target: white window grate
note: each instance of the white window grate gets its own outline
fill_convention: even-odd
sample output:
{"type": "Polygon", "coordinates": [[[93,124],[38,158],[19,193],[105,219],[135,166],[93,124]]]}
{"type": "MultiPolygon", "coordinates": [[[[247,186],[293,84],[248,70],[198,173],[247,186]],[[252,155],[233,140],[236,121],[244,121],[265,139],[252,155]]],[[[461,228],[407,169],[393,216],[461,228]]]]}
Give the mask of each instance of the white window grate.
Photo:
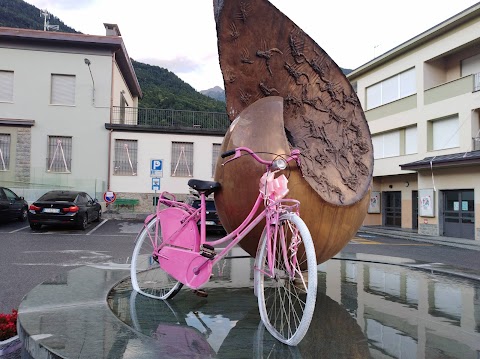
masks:
{"type": "Polygon", "coordinates": [[[117,139],[115,142],[115,149],[114,172],[115,175],[137,176],[137,161],[138,145],[138,141],[136,140],[117,139]]]}
{"type": "Polygon", "coordinates": [[[11,135],[9,134],[4,134],[0,133],[0,171],[5,171],[9,170],[10,158],[10,153],[11,135]]]}
{"type": "Polygon", "coordinates": [[[193,177],[193,143],[181,142],[172,142],[172,150],[171,173],[171,177],[193,177]]]}
{"type": "Polygon", "coordinates": [[[215,144],[214,142],[212,150],[212,176],[213,178],[215,174],[215,170],[217,162],[220,152],[221,144],[215,144]]]}
{"type": "Polygon", "coordinates": [[[58,136],[48,136],[48,149],[47,168],[47,172],[67,173],[71,173],[72,151],[72,137],[58,136]]]}

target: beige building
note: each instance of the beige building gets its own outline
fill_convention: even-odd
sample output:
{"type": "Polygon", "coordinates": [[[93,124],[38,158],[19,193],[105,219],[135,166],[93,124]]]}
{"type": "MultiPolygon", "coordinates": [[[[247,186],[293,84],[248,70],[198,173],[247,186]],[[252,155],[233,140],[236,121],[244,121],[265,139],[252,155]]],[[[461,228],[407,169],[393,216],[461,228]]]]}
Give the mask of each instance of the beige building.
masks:
{"type": "Polygon", "coordinates": [[[471,7],[356,69],[347,76],[356,89],[370,127],[374,149],[375,165],[370,207],[364,225],[390,226],[416,230],[422,234],[427,234],[480,240],[480,119],[480,3],[471,7]]]}

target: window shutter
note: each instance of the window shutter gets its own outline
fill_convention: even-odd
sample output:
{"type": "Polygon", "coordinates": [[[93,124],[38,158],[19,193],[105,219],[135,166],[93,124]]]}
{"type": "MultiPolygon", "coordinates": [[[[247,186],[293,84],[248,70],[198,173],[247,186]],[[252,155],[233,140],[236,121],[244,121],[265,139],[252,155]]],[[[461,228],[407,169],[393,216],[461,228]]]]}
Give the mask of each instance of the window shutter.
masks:
{"type": "Polygon", "coordinates": [[[14,72],[12,71],[0,71],[0,101],[11,102],[13,102],[13,88],[14,72]]]}
{"type": "Polygon", "coordinates": [[[51,94],[51,104],[70,105],[75,105],[75,76],[69,75],[52,75],[51,94]]]}
{"type": "Polygon", "coordinates": [[[433,150],[437,150],[451,148],[460,146],[459,145],[458,125],[459,126],[458,116],[454,116],[449,118],[433,121],[433,150]]]}

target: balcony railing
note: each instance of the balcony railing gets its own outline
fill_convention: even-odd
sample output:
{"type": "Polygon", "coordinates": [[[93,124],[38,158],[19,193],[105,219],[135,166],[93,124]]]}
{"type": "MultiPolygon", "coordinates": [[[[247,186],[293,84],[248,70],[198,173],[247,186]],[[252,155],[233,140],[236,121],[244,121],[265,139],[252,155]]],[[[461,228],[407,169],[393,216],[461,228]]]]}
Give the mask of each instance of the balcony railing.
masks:
{"type": "Polygon", "coordinates": [[[474,137],[476,138],[472,138],[473,142],[472,147],[474,152],[475,151],[480,151],[480,137],[474,137]]]}
{"type": "Polygon", "coordinates": [[[150,126],[156,128],[187,129],[199,129],[222,130],[228,129],[230,122],[226,113],[212,112],[192,111],[165,109],[139,108],[127,107],[119,107],[113,106],[112,123],[117,124],[133,125],[150,126]]]}

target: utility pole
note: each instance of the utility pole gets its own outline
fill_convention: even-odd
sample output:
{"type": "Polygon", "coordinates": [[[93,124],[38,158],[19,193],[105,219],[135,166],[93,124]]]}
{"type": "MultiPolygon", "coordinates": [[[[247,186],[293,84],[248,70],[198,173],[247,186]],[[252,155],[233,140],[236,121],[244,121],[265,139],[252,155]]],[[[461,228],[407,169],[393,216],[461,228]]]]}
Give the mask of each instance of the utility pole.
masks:
{"type": "Polygon", "coordinates": [[[40,10],[40,17],[44,16],[44,31],[53,30],[57,31],[58,29],[59,31],[59,25],[50,25],[48,19],[49,21],[50,15],[50,14],[46,9],[44,10],[40,10]]]}

